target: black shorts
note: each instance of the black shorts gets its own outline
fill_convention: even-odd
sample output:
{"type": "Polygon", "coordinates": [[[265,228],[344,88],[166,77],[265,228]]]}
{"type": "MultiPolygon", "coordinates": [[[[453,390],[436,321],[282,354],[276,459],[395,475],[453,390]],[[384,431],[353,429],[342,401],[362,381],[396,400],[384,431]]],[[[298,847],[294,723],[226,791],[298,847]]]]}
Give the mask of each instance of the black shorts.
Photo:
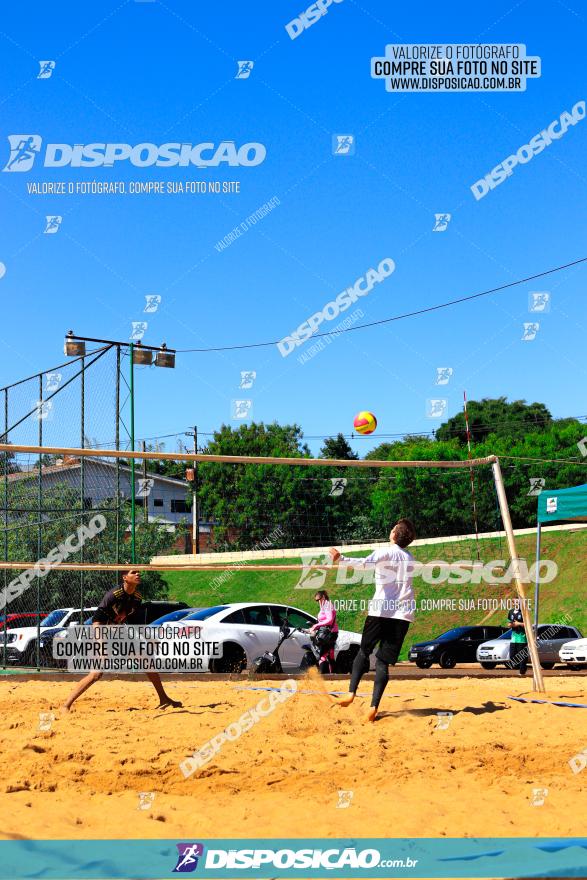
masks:
{"type": "Polygon", "coordinates": [[[401,619],[372,616],[367,616],[362,634],[361,645],[361,651],[366,656],[370,656],[378,642],[379,646],[375,656],[385,663],[391,665],[396,663],[409,627],[409,621],[401,619]]]}

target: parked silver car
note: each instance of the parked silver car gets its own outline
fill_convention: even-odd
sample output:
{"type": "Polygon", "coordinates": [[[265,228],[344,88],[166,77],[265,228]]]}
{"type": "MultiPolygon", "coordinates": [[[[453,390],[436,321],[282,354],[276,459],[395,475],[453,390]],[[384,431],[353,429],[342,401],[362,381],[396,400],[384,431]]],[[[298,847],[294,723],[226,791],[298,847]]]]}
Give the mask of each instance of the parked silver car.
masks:
{"type": "MultiPolygon", "coordinates": [[[[552,669],[556,663],[560,662],[559,655],[560,650],[564,644],[572,639],[582,638],[582,633],[574,627],[557,624],[538,624],[537,635],[537,641],[540,664],[543,669],[552,669]]],[[[499,664],[507,664],[510,658],[511,629],[496,639],[485,642],[477,648],[477,660],[484,669],[493,669],[499,664]]]]}

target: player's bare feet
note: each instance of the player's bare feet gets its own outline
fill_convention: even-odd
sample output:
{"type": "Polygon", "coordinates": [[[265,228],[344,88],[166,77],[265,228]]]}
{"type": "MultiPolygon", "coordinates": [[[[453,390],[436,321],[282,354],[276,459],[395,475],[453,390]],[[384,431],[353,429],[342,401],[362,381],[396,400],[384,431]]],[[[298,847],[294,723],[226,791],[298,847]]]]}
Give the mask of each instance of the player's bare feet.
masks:
{"type": "Polygon", "coordinates": [[[349,694],[348,696],[342,697],[338,697],[334,698],[333,702],[337,705],[341,707],[347,707],[351,705],[354,700],[354,694],[349,694]]]}
{"type": "Polygon", "coordinates": [[[170,698],[161,701],[157,708],[166,708],[170,707],[175,708],[182,708],[183,706],[182,701],[173,700],[170,698]]]}
{"type": "Polygon", "coordinates": [[[375,721],[377,713],[377,708],[373,707],[371,707],[368,712],[364,717],[364,721],[367,723],[371,723],[375,721]]]}

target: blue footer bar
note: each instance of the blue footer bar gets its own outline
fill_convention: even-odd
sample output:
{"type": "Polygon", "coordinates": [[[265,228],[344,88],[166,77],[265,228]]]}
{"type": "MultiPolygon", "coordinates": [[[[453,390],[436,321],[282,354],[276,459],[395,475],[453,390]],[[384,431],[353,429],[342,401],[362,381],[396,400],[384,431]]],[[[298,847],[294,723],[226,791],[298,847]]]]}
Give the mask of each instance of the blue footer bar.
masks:
{"type": "Polygon", "coordinates": [[[134,840],[0,841],[0,880],[24,880],[30,878],[54,878],[58,880],[116,880],[139,880],[171,878],[184,874],[199,878],[316,878],[480,878],[587,877],[587,838],[560,838],[396,839],[384,838],[362,839],[295,839],[134,840]]]}

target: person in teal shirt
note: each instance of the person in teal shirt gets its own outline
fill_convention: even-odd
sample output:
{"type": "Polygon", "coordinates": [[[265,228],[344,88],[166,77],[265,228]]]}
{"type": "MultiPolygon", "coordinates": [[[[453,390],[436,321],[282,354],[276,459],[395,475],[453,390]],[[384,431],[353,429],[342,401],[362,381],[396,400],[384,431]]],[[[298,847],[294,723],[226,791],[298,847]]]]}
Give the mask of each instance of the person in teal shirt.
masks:
{"type": "Polygon", "coordinates": [[[528,665],[528,651],[527,638],[525,630],[523,616],[518,598],[513,609],[509,611],[508,616],[509,627],[512,631],[510,646],[510,658],[509,663],[512,669],[518,668],[519,674],[523,676],[526,674],[528,665]]]}

